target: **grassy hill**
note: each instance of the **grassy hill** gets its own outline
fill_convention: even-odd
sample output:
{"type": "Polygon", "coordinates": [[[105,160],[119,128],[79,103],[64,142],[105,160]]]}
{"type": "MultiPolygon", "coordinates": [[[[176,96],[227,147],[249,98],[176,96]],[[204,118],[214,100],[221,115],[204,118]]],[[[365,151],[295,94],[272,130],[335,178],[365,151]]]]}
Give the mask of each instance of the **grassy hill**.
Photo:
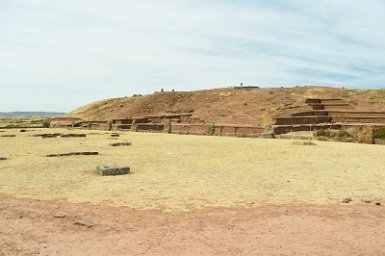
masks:
{"type": "Polygon", "coordinates": [[[116,118],[125,118],[131,116],[155,115],[169,113],[185,113],[192,112],[194,117],[209,122],[235,124],[268,125],[272,123],[274,117],[288,115],[295,112],[306,111],[308,108],[305,103],[305,99],[310,97],[319,98],[341,98],[350,103],[357,109],[361,109],[377,111],[385,111],[385,90],[352,90],[329,87],[311,86],[300,86],[291,88],[244,88],[240,87],[232,88],[223,88],[208,90],[185,92],[160,92],[148,95],[117,98],[110,99],[94,102],[74,110],[66,115],[69,116],[82,118],[86,120],[106,120],[116,118]]]}

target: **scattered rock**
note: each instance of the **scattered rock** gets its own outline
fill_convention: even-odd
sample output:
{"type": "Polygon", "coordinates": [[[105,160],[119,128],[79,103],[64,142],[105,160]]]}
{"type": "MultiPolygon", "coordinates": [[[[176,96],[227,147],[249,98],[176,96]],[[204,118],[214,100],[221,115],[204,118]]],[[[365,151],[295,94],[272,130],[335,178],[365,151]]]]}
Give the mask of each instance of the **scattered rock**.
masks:
{"type": "Polygon", "coordinates": [[[51,133],[47,134],[37,134],[33,135],[34,137],[49,138],[55,138],[61,135],[60,133],[51,133]]]}
{"type": "Polygon", "coordinates": [[[86,137],[86,134],[61,134],[60,137],[86,137]]]}
{"type": "Polygon", "coordinates": [[[381,206],[381,203],[379,202],[375,202],[375,205],[380,206],[381,206]]]}
{"type": "Polygon", "coordinates": [[[66,216],[66,214],[62,213],[58,213],[54,215],[54,218],[65,218],[66,216]]]}
{"type": "Polygon", "coordinates": [[[16,135],[1,135],[1,137],[16,137],[16,135]]]}
{"type": "Polygon", "coordinates": [[[97,171],[100,175],[105,176],[118,175],[122,175],[129,174],[130,172],[130,167],[126,166],[122,166],[114,165],[110,166],[104,165],[100,165],[98,166],[97,167],[97,171]]]}
{"type": "Polygon", "coordinates": [[[370,200],[365,199],[361,199],[361,202],[370,204],[372,201],[370,200]]]}
{"type": "Polygon", "coordinates": [[[347,198],[343,198],[342,203],[348,203],[352,201],[353,200],[349,197],[347,198]]]}
{"type": "Polygon", "coordinates": [[[96,225],[91,221],[83,219],[78,219],[80,220],[77,220],[73,223],[76,225],[82,226],[86,226],[86,227],[90,228],[96,225]]]}
{"type": "Polygon", "coordinates": [[[70,153],[48,154],[47,157],[56,157],[69,156],[86,155],[98,155],[98,152],[70,152],[70,153]]]}
{"type": "Polygon", "coordinates": [[[115,143],[111,143],[110,146],[128,146],[132,144],[131,142],[119,142],[115,143]]]}
{"type": "Polygon", "coordinates": [[[20,132],[26,132],[26,130],[25,129],[21,129],[20,132]]]}

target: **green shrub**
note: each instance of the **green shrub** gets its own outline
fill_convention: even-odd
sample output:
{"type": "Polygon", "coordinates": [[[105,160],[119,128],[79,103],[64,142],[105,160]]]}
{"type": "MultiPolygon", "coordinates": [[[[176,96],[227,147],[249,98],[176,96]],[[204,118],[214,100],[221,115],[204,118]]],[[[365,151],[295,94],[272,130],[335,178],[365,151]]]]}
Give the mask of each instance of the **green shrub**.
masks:
{"type": "Polygon", "coordinates": [[[51,119],[47,118],[45,120],[44,118],[43,125],[44,128],[49,128],[50,126],[50,120],[51,119]]]}
{"type": "Polygon", "coordinates": [[[215,124],[213,123],[209,123],[208,126],[208,135],[214,135],[215,133],[215,124]]]}
{"type": "Polygon", "coordinates": [[[373,137],[379,139],[385,139],[385,127],[380,127],[382,128],[377,128],[373,130],[373,137]]]}

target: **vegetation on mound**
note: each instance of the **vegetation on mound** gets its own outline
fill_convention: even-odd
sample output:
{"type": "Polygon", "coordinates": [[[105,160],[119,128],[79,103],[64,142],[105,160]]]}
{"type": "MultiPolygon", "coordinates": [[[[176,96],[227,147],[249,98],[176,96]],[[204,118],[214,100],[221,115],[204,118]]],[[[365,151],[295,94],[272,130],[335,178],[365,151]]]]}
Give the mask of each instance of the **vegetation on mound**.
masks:
{"type": "Polygon", "coordinates": [[[363,128],[359,127],[349,127],[351,128],[346,128],[339,130],[325,129],[321,129],[314,132],[314,136],[321,140],[323,139],[327,139],[335,141],[348,142],[354,142],[368,144],[373,144],[373,136],[372,129],[367,127],[363,128]]]}
{"type": "Polygon", "coordinates": [[[379,139],[385,139],[385,127],[380,127],[382,128],[377,128],[373,130],[373,137],[379,139]]]}
{"type": "Polygon", "coordinates": [[[0,118],[0,128],[13,128],[32,127],[49,127],[50,125],[50,118],[44,117],[2,117],[4,118],[0,118]]]}

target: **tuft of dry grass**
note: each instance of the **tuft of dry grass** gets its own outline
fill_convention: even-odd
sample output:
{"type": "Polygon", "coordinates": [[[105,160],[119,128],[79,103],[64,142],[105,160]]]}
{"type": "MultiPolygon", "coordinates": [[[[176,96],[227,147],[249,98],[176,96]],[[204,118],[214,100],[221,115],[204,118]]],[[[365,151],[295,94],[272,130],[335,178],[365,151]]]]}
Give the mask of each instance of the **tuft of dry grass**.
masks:
{"type": "Polygon", "coordinates": [[[308,139],[306,140],[299,141],[295,141],[294,140],[293,145],[303,145],[310,146],[314,146],[317,144],[315,143],[310,139],[308,139]]]}

